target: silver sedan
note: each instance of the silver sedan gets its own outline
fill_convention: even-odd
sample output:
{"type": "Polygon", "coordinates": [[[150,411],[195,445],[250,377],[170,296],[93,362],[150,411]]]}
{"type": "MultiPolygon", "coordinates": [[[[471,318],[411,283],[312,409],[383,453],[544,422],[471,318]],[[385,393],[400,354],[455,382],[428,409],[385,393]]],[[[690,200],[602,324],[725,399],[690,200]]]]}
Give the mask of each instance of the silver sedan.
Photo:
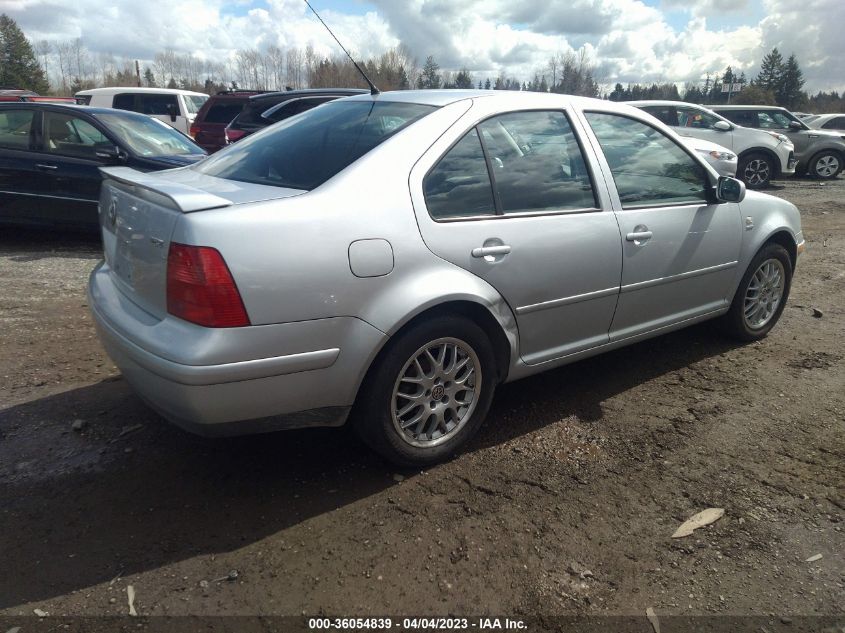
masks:
{"type": "Polygon", "coordinates": [[[804,246],[798,210],[786,201],[746,190],[740,181],[720,176],[672,131],[636,107],[552,94],[444,90],[363,95],[331,102],[266,129],[194,166],[149,175],[124,167],[106,168],[99,208],[105,257],[90,276],[89,299],[102,342],[137,394],[169,420],[200,433],[218,435],[351,423],[369,445],[395,463],[420,466],[445,459],[467,443],[484,419],[498,385],[715,317],[730,334],[748,341],[764,338],[784,310],[796,261],[804,246]]]}

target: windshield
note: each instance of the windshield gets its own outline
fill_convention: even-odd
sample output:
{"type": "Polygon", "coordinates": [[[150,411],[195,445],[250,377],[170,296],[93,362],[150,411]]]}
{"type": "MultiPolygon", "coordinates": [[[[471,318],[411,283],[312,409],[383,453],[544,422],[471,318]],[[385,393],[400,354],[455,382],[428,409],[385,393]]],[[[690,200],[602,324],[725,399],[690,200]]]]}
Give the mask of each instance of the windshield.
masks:
{"type": "Polygon", "coordinates": [[[205,152],[186,137],[171,127],[157,119],[151,117],[113,113],[99,113],[97,117],[109,130],[138,155],[145,157],[182,155],[193,154],[204,154],[205,152]]]}
{"type": "Polygon", "coordinates": [[[209,97],[206,96],[188,95],[182,95],[185,103],[186,108],[188,113],[193,114],[197,114],[209,97]]]}
{"type": "Polygon", "coordinates": [[[198,171],[212,176],[252,183],[307,190],[314,189],[363,156],[392,135],[436,109],[434,106],[406,103],[338,100],[322,105],[272,126],[241,141],[218,153],[197,167],[198,171]]]}

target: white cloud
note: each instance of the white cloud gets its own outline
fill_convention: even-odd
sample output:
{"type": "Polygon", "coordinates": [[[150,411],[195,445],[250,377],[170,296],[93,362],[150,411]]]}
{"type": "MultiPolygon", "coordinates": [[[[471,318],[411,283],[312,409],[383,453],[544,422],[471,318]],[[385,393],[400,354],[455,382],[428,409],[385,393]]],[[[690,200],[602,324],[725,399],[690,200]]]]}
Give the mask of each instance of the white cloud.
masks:
{"type": "MultiPolygon", "coordinates": [[[[763,55],[776,45],[786,57],[794,51],[805,74],[808,90],[845,89],[841,60],[845,58],[845,39],[839,34],[845,21],[845,0],[662,0],[659,9],[636,0],[411,0],[369,0],[376,9],[361,16],[328,10],[321,13],[344,44],[363,58],[403,43],[422,61],[432,54],[444,69],[468,68],[480,79],[500,73],[526,79],[545,67],[550,55],[588,46],[599,69],[602,82],[698,81],[708,73],[719,74],[729,65],[753,78],[763,55]],[[707,26],[710,20],[760,13],[761,3],[766,17],[758,22],[718,29],[707,26]]],[[[147,60],[166,47],[220,62],[233,57],[238,49],[313,45],[319,55],[338,54],[336,45],[301,0],[181,0],[167,3],[114,0],[105,8],[99,0],[0,0],[0,10],[15,19],[31,40],[83,38],[88,50],[147,60]]]]}

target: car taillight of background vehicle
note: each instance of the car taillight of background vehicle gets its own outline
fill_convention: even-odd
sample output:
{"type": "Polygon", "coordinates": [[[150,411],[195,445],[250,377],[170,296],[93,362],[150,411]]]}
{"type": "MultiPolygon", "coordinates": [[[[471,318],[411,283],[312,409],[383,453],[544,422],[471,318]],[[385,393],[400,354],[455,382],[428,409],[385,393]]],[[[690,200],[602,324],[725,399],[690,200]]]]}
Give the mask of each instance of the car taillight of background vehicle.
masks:
{"type": "Polygon", "coordinates": [[[196,137],[200,130],[200,126],[196,124],[192,124],[189,129],[189,133],[192,138],[196,139],[196,137]]]}
{"type": "Polygon", "coordinates": [[[241,130],[227,128],[225,131],[226,143],[233,143],[237,141],[246,136],[246,132],[241,130]]]}
{"type": "Polygon", "coordinates": [[[229,269],[219,251],[214,248],[171,243],[168,254],[167,273],[167,311],[172,315],[190,322],[207,327],[236,327],[249,326],[250,322],[239,292],[229,269]]]}

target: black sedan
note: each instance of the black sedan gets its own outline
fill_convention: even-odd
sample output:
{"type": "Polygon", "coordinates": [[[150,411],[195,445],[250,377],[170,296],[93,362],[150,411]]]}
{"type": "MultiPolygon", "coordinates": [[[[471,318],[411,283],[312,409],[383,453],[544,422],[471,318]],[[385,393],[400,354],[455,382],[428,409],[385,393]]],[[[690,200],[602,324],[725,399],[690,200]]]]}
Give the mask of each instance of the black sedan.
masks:
{"type": "Polygon", "coordinates": [[[196,162],[206,156],[206,152],[184,135],[158,120],[141,114],[111,109],[41,103],[0,103],[0,223],[97,229],[98,223],[97,206],[101,180],[99,166],[123,165],[144,171],[154,171],[184,166],[196,162]]]}

